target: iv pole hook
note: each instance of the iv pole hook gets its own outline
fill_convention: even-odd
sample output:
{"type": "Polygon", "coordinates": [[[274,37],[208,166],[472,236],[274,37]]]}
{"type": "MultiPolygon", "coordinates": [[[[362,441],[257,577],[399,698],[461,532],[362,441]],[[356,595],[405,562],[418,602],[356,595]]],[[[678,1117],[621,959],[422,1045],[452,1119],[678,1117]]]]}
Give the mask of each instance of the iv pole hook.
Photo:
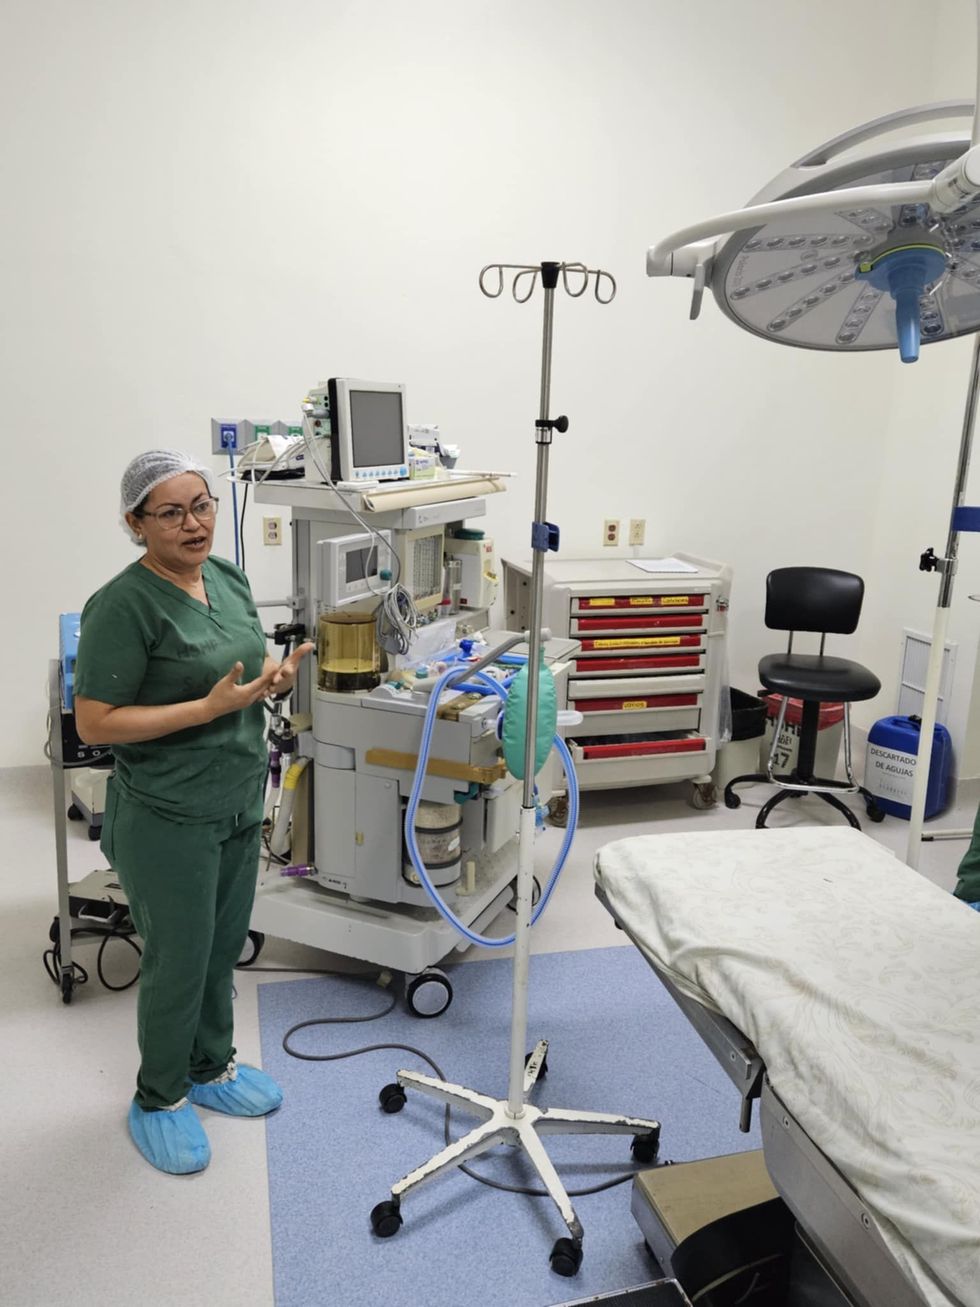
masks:
{"type": "MultiPolygon", "coordinates": [[[[596,268],[591,270],[583,262],[573,261],[560,263],[543,262],[535,265],[516,265],[500,263],[486,265],[480,272],[479,283],[481,292],[489,298],[499,298],[503,292],[505,272],[515,274],[511,283],[511,291],[516,302],[524,304],[532,297],[537,287],[538,277],[544,278],[546,269],[558,269],[551,290],[557,285],[557,277],[560,273],[564,290],[573,299],[583,295],[588,287],[590,278],[594,278],[593,291],[596,301],[601,304],[608,304],[615,298],[617,287],[615,279],[608,271],[596,268]],[[496,273],[496,285],[487,282],[487,274],[496,273]],[[576,289],[575,279],[581,277],[581,285],[576,289]],[[524,290],[525,279],[529,279],[529,286],[524,290]],[[570,283],[569,274],[573,277],[570,283]]],[[[544,279],[543,283],[548,290],[548,282],[544,279]]]]}

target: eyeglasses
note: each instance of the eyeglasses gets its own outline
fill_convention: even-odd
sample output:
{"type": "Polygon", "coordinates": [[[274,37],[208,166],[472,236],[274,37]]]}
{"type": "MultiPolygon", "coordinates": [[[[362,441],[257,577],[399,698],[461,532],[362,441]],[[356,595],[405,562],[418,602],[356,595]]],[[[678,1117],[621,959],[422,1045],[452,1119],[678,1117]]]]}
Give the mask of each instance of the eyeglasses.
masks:
{"type": "Polygon", "coordinates": [[[155,511],[143,511],[135,514],[140,517],[154,517],[163,530],[173,530],[182,527],[188,516],[192,516],[200,523],[206,523],[214,518],[218,505],[218,499],[213,497],[204,497],[194,502],[188,509],[175,505],[169,505],[155,511]]]}

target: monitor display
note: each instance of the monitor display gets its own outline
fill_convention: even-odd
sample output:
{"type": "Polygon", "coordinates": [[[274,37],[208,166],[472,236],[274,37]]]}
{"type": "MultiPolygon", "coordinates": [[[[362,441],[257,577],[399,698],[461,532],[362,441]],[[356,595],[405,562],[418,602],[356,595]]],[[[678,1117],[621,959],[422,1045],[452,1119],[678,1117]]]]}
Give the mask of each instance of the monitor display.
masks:
{"type": "Polygon", "coordinates": [[[367,599],[378,599],[375,585],[382,571],[387,571],[392,567],[391,534],[385,530],[370,534],[366,532],[346,535],[330,536],[316,542],[319,559],[314,582],[316,602],[325,610],[333,610],[367,599]]]}
{"type": "Polygon", "coordinates": [[[371,555],[376,552],[376,548],[373,544],[361,549],[349,550],[345,553],[346,571],[346,584],[366,579],[369,574],[369,560],[371,555]]]}
{"type": "Polygon", "coordinates": [[[327,384],[331,418],[331,474],[335,481],[356,483],[360,481],[405,479],[409,476],[407,432],[404,408],[404,386],[398,383],[385,383],[332,377],[327,384]]]}
{"type": "Polygon", "coordinates": [[[397,392],[365,391],[351,389],[350,397],[351,438],[353,461],[358,468],[402,463],[404,425],[401,394],[397,392]]]}

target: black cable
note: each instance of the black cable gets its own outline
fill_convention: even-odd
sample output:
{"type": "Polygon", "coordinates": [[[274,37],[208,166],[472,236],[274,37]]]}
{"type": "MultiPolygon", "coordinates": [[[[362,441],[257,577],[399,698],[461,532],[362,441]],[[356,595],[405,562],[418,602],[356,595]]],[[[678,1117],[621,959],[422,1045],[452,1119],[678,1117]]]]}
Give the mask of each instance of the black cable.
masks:
{"type": "Polygon", "coordinates": [[[246,569],[245,564],[245,548],[244,527],[245,513],[250,482],[246,482],[243,497],[240,519],[236,526],[239,535],[239,539],[241,566],[243,573],[246,569]]]}
{"type": "MultiPolygon", "coordinates": [[[[122,992],[136,984],[140,975],[139,968],[131,979],[122,985],[112,985],[106,978],[103,968],[104,952],[113,938],[123,940],[134,950],[138,958],[142,958],[142,951],[132,937],[138,932],[131,926],[121,928],[118,921],[104,927],[96,925],[70,928],[70,941],[94,937],[102,937],[96,960],[96,974],[105,988],[114,992],[122,992]]],[[[55,921],[51,934],[52,947],[42,953],[42,962],[49,977],[56,985],[61,983],[61,966],[60,929],[55,921]]],[[[71,965],[73,978],[77,984],[86,983],[89,978],[87,970],[79,963],[73,960],[71,965]]]]}
{"type": "Polygon", "coordinates": [[[267,855],[270,860],[280,866],[289,866],[289,860],[287,857],[273,853],[271,849],[270,836],[268,831],[263,830],[262,841],[267,855]]]}
{"type": "MultiPolygon", "coordinates": [[[[532,876],[532,900],[531,904],[532,910],[540,900],[541,890],[540,884],[536,876],[532,876]]],[[[516,879],[513,883],[515,894],[511,901],[506,905],[508,909],[516,913],[517,909],[516,896],[516,879]]]]}
{"type": "MultiPolygon", "coordinates": [[[[415,1047],[399,1043],[379,1043],[335,1054],[318,1055],[299,1052],[290,1046],[290,1038],[297,1032],[305,1028],[321,1025],[358,1023],[378,1020],[388,1015],[396,1007],[397,1000],[393,995],[388,1005],[378,1012],[366,1016],[321,1018],[300,1022],[288,1029],[282,1040],[282,1046],[287,1055],[301,1060],[329,1062],[342,1060],[381,1050],[398,1050],[407,1052],[419,1058],[431,1068],[438,1079],[445,1081],[447,1076],[433,1059],[415,1047]]],[[[547,1198],[551,1197],[547,1190],[507,1184],[478,1173],[464,1164],[456,1168],[475,1181],[494,1189],[526,1196],[547,1198]]],[[[591,1187],[566,1191],[570,1198],[592,1195],[631,1181],[646,1164],[638,1164],[637,1171],[632,1171],[591,1187]]],[[[451,1143],[451,1107],[447,1103],[444,1116],[444,1136],[447,1146],[451,1143]]],[[[349,973],[323,971],[316,973],[346,979],[352,978],[349,973]]]]}

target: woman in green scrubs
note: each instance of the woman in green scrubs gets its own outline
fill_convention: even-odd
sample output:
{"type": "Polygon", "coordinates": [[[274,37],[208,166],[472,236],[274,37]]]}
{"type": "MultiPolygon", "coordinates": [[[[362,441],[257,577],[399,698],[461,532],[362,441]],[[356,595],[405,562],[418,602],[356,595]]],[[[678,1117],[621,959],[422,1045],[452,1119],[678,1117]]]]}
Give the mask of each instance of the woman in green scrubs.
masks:
{"type": "Polygon", "coordinates": [[[210,472],[176,450],[153,450],[134,458],[122,479],[122,521],[144,554],[92,596],[83,610],[75,682],[75,717],[80,738],[112,746],[116,765],[108,787],[101,846],[127,894],[134,923],[144,941],[138,1006],[139,1076],[129,1115],[130,1133],[144,1157],[160,1170],[182,1174],[204,1169],[210,1158],[210,1146],[193,1104],[241,1117],[264,1115],[280,1105],[282,1091],[262,1070],[236,1063],[233,1040],[232,975],[246,938],[258,870],[266,766],[264,699],[291,691],[300,661],[314,646],[305,643],[280,664],[270,657],[246,578],[239,568],[211,553],[217,506],[210,472]]]}

